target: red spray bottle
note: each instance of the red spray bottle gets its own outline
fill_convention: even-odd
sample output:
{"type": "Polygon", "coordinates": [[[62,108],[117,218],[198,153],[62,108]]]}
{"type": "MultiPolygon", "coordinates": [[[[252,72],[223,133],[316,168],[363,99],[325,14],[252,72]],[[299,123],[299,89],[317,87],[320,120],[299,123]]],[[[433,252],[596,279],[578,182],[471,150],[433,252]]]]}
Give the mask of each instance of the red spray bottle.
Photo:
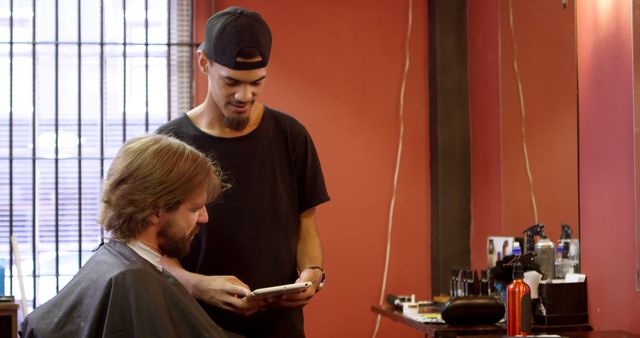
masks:
{"type": "Polygon", "coordinates": [[[507,336],[525,336],[531,332],[531,292],[529,286],[523,281],[524,275],[523,268],[520,262],[516,262],[513,269],[513,281],[507,288],[507,336]]]}

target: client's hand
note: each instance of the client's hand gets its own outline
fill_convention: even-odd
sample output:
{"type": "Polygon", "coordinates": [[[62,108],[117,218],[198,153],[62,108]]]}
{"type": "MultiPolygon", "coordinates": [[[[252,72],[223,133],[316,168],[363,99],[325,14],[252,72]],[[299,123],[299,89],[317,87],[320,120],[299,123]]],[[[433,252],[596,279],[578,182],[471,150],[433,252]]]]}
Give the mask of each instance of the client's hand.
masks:
{"type": "Polygon", "coordinates": [[[205,302],[218,307],[247,316],[255,313],[265,307],[265,301],[260,299],[255,299],[247,298],[251,293],[250,288],[244,283],[234,276],[201,276],[194,291],[194,295],[205,302]]]}
{"type": "Polygon", "coordinates": [[[161,265],[181,282],[194,297],[212,305],[244,315],[248,316],[264,308],[266,303],[262,300],[250,300],[246,297],[251,294],[250,288],[244,283],[234,276],[207,276],[190,272],[184,269],[177,259],[163,256],[161,260],[161,265]]]}

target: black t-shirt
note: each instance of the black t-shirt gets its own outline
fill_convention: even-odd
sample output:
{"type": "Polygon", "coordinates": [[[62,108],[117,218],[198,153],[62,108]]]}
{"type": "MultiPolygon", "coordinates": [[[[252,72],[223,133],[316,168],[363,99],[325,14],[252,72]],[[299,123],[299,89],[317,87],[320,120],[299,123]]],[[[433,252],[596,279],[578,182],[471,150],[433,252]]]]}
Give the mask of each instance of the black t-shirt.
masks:
{"type": "MultiPolygon", "coordinates": [[[[197,128],[186,114],[165,124],[157,131],[180,139],[204,153],[222,169],[223,181],[232,186],[222,193],[218,199],[207,206],[209,222],[201,227],[200,232],[193,242],[191,251],[181,262],[187,270],[206,275],[234,275],[254,289],[294,282],[297,277],[296,254],[300,223],[300,214],[306,210],[329,200],[319,160],[311,138],[304,126],[288,115],[265,107],[262,119],[258,127],[247,135],[230,138],[212,136],[197,128]]],[[[226,329],[250,336],[268,337],[271,329],[274,337],[303,337],[302,309],[271,309],[246,317],[203,304],[205,309],[219,325],[226,329]]]]}

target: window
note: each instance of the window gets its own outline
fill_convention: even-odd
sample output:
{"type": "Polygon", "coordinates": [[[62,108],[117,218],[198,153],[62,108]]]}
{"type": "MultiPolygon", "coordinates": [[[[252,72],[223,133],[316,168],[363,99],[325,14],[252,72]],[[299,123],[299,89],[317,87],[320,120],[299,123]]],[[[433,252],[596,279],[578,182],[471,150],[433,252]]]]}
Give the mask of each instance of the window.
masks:
{"type": "Polygon", "coordinates": [[[103,235],[97,220],[101,182],[114,155],[126,139],[152,131],[191,106],[193,45],[191,27],[191,0],[64,0],[0,0],[0,257],[6,270],[3,278],[5,293],[20,298],[15,252],[10,244],[10,236],[17,238],[28,306],[32,308],[50,299],[71,279],[101,241],[103,235]]]}

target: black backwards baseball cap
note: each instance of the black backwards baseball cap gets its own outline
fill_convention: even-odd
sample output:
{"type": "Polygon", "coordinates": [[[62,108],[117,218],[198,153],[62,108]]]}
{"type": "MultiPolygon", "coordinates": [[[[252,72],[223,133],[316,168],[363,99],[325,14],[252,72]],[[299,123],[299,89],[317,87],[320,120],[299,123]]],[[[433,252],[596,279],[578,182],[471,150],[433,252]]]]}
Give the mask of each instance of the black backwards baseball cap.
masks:
{"type": "Polygon", "coordinates": [[[226,67],[236,70],[251,70],[265,67],[268,64],[272,41],[271,33],[269,27],[259,14],[239,7],[229,7],[216,13],[209,18],[206,24],[205,31],[205,41],[198,47],[211,60],[226,67]],[[262,60],[253,62],[242,62],[236,60],[239,52],[246,48],[255,48],[261,56],[262,60]]]}

